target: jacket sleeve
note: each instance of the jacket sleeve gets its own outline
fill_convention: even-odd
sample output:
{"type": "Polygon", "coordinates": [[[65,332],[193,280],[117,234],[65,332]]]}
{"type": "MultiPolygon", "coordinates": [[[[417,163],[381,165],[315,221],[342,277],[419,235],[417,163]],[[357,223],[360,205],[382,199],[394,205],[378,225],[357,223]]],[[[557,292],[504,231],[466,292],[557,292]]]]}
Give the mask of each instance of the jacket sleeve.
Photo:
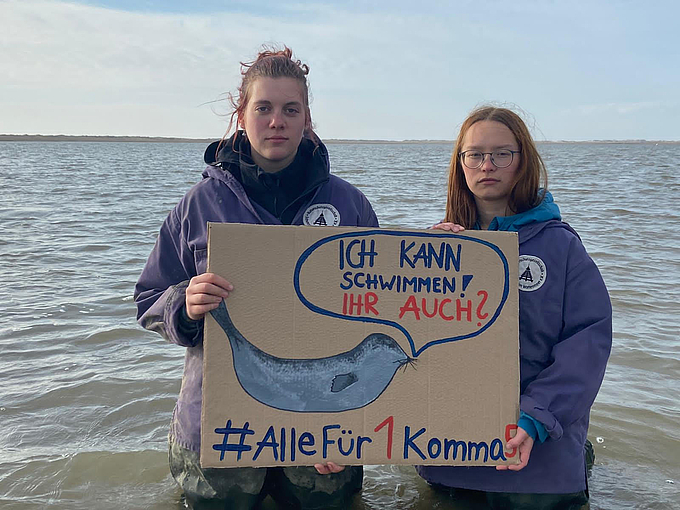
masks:
{"type": "Polygon", "coordinates": [[[357,226],[372,227],[379,227],[379,223],[376,215],[370,203],[366,197],[363,194],[361,195],[363,208],[362,207],[361,223],[357,226]]]}
{"type": "Polygon", "coordinates": [[[181,313],[185,305],[185,292],[191,278],[197,274],[193,253],[186,242],[176,207],[166,219],[160,230],[159,236],[135,287],[134,298],[137,308],[137,321],[146,329],[157,332],[169,341],[183,346],[192,347],[201,341],[203,320],[190,327],[188,326],[181,313]]]}
{"type": "Polygon", "coordinates": [[[528,385],[520,398],[520,409],[543,424],[551,438],[556,440],[562,437],[564,427],[588,415],[603,380],[612,342],[612,308],[607,290],[598,269],[579,240],[575,238],[569,248],[562,312],[562,327],[559,339],[552,347],[550,358],[552,362],[528,385]]]}

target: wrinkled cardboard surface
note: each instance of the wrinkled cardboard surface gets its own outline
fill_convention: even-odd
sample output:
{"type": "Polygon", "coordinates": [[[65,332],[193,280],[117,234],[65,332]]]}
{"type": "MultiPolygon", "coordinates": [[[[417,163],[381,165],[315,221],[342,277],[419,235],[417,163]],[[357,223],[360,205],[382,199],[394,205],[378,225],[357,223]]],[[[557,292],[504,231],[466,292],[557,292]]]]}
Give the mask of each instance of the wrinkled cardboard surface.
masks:
{"type": "Polygon", "coordinates": [[[251,347],[232,348],[227,334],[210,314],[205,320],[201,465],[205,467],[308,465],[329,460],[341,464],[414,464],[489,465],[517,463],[517,455],[502,448],[519,413],[518,280],[518,246],[516,233],[467,231],[457,234],[430,230],[426,231],[292,226],[209,224],[208,271],[222,275],[236,287],[225,303],[234,326],[251,347]],[[389,336],[372,343],[365,349],[357,348],[369,335],[378,333],[389,336]],[[409,283],[397,289],[406,277],[409,283]]]}

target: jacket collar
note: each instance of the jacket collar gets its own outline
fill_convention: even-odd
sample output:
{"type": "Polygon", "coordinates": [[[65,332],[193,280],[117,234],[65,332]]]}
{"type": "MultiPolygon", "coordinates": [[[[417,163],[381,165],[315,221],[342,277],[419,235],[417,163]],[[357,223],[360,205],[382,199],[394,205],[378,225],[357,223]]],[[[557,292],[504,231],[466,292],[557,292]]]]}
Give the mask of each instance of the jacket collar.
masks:
{"type": "MultiPolygon", "coordinates": [[[[241,182],[243,170],[257,177],[265,172],[256,165],[251,156],[251,146],[243,131],[239,130],[226,141],[217,141],[210,144],[205,151],[204,160],[208,165],[220,167],[230,172],[241,182]]],[[[303,138],[298,149],[298,157],[310,158],[310,164],[305,165],[306,171],[304,177],[307,184],[306,188],[315,187],[328,180],[330,173],[330,163],[326,146],[320,141],[316,145],[310,138],[303,138]]],[[[285,174],[286,169],[282,169],[278,174],[281,179],[291,177],[285,174]]]]}
{"type": "Polygon", "coordinates": [[[493,231],[519,231],[521,227],[537,223],[540,223],[552,220],[561,220],[560,208],[555,204],[551,193],[547,191],[539,191],[544,194],[543,199],[540,204],[533,208],[521,213],[515,215],[500,217],[495,217],[490,224],[488,230],[493,231]]]}

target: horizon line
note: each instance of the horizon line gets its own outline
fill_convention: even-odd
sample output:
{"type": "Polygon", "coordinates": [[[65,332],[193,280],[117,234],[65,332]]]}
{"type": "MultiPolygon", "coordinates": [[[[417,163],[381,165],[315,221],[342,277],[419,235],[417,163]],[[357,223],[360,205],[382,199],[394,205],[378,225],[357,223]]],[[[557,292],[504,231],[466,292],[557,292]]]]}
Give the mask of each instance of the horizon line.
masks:
{"type": "MultiPolygon", "coordinates": [[[[204,138],[182,137],[123,135],[68,135],[62,134],[54,135],[32,134],[0,134],[0,141],[85,141],[108,142],[137,142],[160,143],[211,143],[222,138],[204,138]]],[[[357,143],[372,144],[416,144],[420,143],[441,144],[453,144],[455,140],[437,139],[410,139],[398,140],[376,139],[359,139],[329,138],[321,141],[325,144],[357,143]]],[[[680,144],[680,140],[619,139],[566,140],[535,140],[536,143],[632,143],[647,143],[680,144]]]]}

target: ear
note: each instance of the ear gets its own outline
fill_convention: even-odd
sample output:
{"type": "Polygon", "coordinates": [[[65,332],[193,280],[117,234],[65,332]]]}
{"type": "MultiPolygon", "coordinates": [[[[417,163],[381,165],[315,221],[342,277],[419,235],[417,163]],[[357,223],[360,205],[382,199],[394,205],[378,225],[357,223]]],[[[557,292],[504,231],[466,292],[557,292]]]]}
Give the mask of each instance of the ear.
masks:
{"type": "Polygon", "coordinates": [[[238,128],[243,129],[245,129],[244,122],[244,114],[242,110],[237,109],[235,113],[236,115],[237,124],[238,128]]]}

